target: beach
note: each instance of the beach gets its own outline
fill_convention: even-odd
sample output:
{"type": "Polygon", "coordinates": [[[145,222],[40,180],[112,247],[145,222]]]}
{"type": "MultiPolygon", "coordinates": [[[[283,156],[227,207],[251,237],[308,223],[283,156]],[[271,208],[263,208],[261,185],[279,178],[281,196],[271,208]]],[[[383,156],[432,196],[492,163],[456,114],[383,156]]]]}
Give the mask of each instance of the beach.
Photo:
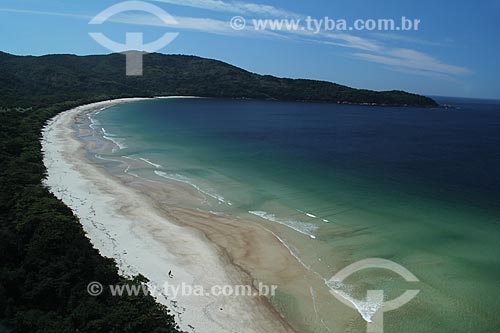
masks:
{"type": "MultiPolygon", "coordinates": [[[[141,274],[148,278],[150,290],[158,290],[166,284],[177,287],[186,284],[202,287],[207,291],[214,286],[253,286],[254,291],[259,282],[293,286],[297,293],[304,293],[306,299],[311,297],[308,287],[301,287],[313,273],[307,269],[275,234],[255,223],[243,223],[225,216],[178,207],[176,203],[183,200],[197,200],[198,193],[185,184],[174,182],[168,184],[146,183],[128,175],[112,176],[101,167],[89,161],[86,156],[85,144],[76,137],[75,121],[83,115],[115,105],[142,99],[121,99],[81,106],[62,113],[51,120],[43,130],[42,143],[47,174],[45,185],[78,216],[90,240],[103,256],[115,259],[122,274],[128,276],[141,274]]],[[[172,310],[181,329],[190,332],[295,332],[265,296],[222,296],[170,295],[163,292],[154,294],[158,301],[172,310]]]]}
{"type": "MultiPolygon", "coordinates": [[[[387,166],[394,151],[410,150],[409,158],[421,166],[430,180],[436,172],[425,164],[428,159],[438,160],[449,145],[443,143],[437,148],[430,139],[425,157],[410,155],[421,151],[412,146],[413,136],[419,136],[424,124],[432,132],[445,131],[444,141],[464,145],[481,127],[471,127],[466,138],[461,134],[462,120],[456,119],[456,126],[446,131],[441,126],[451,120],[448,113],[424,113],[420,110],[395,110],[387,108],[375,114],[367,107],[308,105],[276,102],[238,101],[179,97],[168,99],[132,99],[108,101],[79,107],[60,114],[46,124],[42,139],[47,178],[44,184],[78,216],[88,237],[103,256],[115,259],[122,276],[144,275],[153,297],[173,311],[181,328],[188,332],[362,332],[380,304],[366,301],[366,290],[384,289],[389,300],[395,298],[410,287],[422,290],[411,303],[385,316],[385,328],[390,332],[430,332],[438,322],[447,333],[474,327],[487,332],[496,322],[491,305],[497,301],[491,291],[496,284],[495,259],[484,255],[484,247],[496,248],[497,216],[494,200],[476,196],[476,186],[464,186],[461,193],[471,192],[465,199],[431,191],[418,175],[410,177],[396,165],[391,166],[391,177],[397,176],[397,185],[383,172],[377,170],[377,160],[387,166]],[[325,282],[349,264],[368,258],[386,258],[404,266],[422,281],[411,285],[383,270],[366,270],[333,287],[325,282]],[[225,295],[210,293],[213,287],[249,287],[254,293],[261,286],[277,287],[275,295],[225,295]],[[394,130],[387,135],[403,138],[394,148],[383,140],[370,147],[372,130],[388,120],[394,122],[394,130]],[[209,294],[184,293],[177,289],[185,285],[201,288],[209,294]],[[354,310],[333,297],[332,291],[355,305],[354,310]],[[361,163],[359,151],[369,153],[370,164],[361,163]],[[476,208],[470,202],[492,202],[492,207],[476,208]],[[471,320],[470,309],[474,309],[484,320],[471,320]],[[358,166],[351,173],[340,167],[346,162],[349,167],[358,166]],[[469,261],[479,265],[477,271],[471,271],[469,261]],[[311,121],[304,132],[303,119],[311,121]],[[464,320],[454,321],[458,313],[464,320]],[[415,125],[407,119],[419,120],[415,125]]],[[[444,184],[448,189],[462,172],[461,164],[444,162],[443,166],[452,172],[444,184]]],[[[473,108],[460,114],[467,119],[474,116],[473,108]]]]}

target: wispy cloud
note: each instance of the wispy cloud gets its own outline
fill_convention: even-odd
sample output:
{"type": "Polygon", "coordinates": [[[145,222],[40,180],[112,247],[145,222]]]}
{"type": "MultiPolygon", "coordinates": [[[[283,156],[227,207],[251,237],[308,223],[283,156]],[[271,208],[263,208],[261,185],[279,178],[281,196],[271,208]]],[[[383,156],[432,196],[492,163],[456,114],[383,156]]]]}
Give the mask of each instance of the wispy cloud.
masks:
{"type": "Polygon", "coordinates": [[[132,25],[148,26],[169,28],[175,30],[188,30],[213,34],[237,37],[261,37],[286,39],[286,36],[272,31],[256,31],[250,26],[240,31],[232,29],[228,21],[199,17],[175,16],[176,24],[168,24],[158,19],[153,18],[149,15],[145,14],[119,14],[109,19],[108,22],[132,25]]]}
{"type": "Polygon", "coordinates": [[[73,18],[85,19],[89,19],[92,17],[83,15],[67,13],[53,12],[46,11],[26,10],[22,9],[6,8],[0,8],[0,12],[16,13],[21,14],[41,15],[46,16],[55,16],[73,18]]]}
{"type": "Polygon", "coordinates": [[[401,33],[387,32],[382,32],[378,33],[373,31],[373,36],[378,39],[381,40],[398,43],[405,43],[413,45],[433,46],[442,47],[448,47],[451,45],[451,41],[447,40],[443,41],[444,42],[432,41],[426,40],[412,36],[409,36],[401,33]]]}
{"type": "Polygon", "coordinates": [[[269,5],[239,1],[233,1],[231,2],[219,0],[154,0],[154,1],[189,7],[209,10],[223,12],[237,13],[242,14],[256,14],[266,16],[281,17],[292,16],[296,16],[298,15],[290,11],[269,5]]]}
{"type": "Polygon", "coordinates": [[[316,34],[303,30],[284,30],[280,31],[266,30],[256,30],[249,19],[244,30],[234,30],[230,25],[229,21],[206,18],[175,16],[175,20],[179,23],[166,25],[163,21],[155,19],[146,14],[120,14],[110,19],[109,22],[128,24],[151,26],[166,27],[184,30],[189,30],[221,35],[245,37],[257,37],[276,38],[310,42],[356,49],[364,51],[377,51],[383,48],[378,42],[357,36],[345,33],[320,33],[316,34]]]}
{"type": "Polygon", "coordinates": [[[350,34],[342,33],[325,33],[320,36],[325,39],[321,40],[325,44],[340,46],[342,47],[358,49],[366,51],[374,51],[372,52],[380,51],[383,47],[379,42],[350,34]]]}
{"type": "Polygon", "coordinates": [[[353,55],[359,58],[369,61],[402,68],[407,68],[420,71],[431,72],[452,75],[468,74],[470,71],[464,67],[446,64],[431,56],[421,52],[409,49],[387,49],[380,54],[358,53],[354,53],[353,55]]]}
{"type": "Polygon", "coordinates": [[[451,75],[433,72],[422,70],[392,66],[386,66],[387,70],[389,70],[406,74],[422,76],[427,77],[429,77],[433,79],[446,80],[451,81],[456,80],[456,77],[451,76],[451,75]]]}
{"type": "MultiPolygon", "coordinates": [[[[441,79],[449,78],[470,73],[465,67],[448,64],[428,54],[408,48],[393,48],[386,38],[379,39],[362,37],[347,33],[338,33],[324,32],[316,34],[310,31],[298,30],[290,30],[274,31],[264,30],[256,31],[249,19],[246,29],[239,31],[233,30],[228,21],[204,17],[188,17],[176,16],[177,24],[173,25],[167,25],[163,22],[147,14],[138,14],[122,13],[113,17],[108,21],[122,24],[163,27],[178,30],[188,30],[228,36],[262,38],[287,39],[303,42],[315,43],[357,50],[351,55],[361,60],[385,65],[387,68],[407,74],[425,76],[441,79]]],[[[234,2],[227,2],[219,0],[155,0],[162,2],[205,9],[209,9],[227,12],[246,13],[256,13],[264,12],[282,16],[289,15],[287,11],[270,6],[252,3],[234,2]]],[[[0,11],[25,14],[45,15],[67,17],[91,20],[91,16],[52,12],[17,9],[0,8],[0,11]]],[[[377,33],[372,36],[377,37],[377,33]]]]}

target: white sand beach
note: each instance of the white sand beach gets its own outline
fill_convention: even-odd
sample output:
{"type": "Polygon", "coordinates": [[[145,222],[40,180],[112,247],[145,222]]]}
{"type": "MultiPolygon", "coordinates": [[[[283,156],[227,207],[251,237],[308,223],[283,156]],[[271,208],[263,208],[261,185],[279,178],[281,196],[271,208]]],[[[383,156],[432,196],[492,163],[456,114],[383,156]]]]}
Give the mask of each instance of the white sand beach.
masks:
{"type": "MultiPolygon", "coordinates": [[[[173,286],[179,286],[183,283],[191,285],[202,285],[208,290],[215,285],[237,285],[253,283],[247,274],[228,262],[228,257],[206,237],[230,227],[229,222],[214,228],[206,226],[206,233],[170,221],[154,207],[148,197],[128,186],[115,177],[110,176],[85,158],[83,143],[76,139],[72,125],[76,116],[83,113],[138,99],[122,99],[81,106],[60,114],[50,121],[44,129],[42,142],[45,164],[49,173],[45,183],[55,195],[66,203],[79,218],[90,240],[103,256],[115,258],[123,275],[143,274],[149,279],[151,288],[162,288],[166,282],[173,286]]],[[[176,296],[162,294],[156,295],[159,302],[168,306],[176,315],[176,319],[182,329],[191,332],[287,332],[294,331],[270,305],[264,297],[176,296]]],[[[291,256],[282,249],[276,255],[286,257],[285,261],[273,255],[269,260],[278,259],[276,266],[286,265],[291,256]]],[[[179,211],[177,215],[188,223],[197,218],[193,213],[179,211]]],[[[274,236],[260,229],[258,236],[267,241],[274,236]]],[[[228,242],[238,242],[238,238],[224,240],[228,242]]],[[[243,243],[241,257],[246,256],[243,243]]],[[[266,264],[272,266],[273,261],[266,264]]]]}

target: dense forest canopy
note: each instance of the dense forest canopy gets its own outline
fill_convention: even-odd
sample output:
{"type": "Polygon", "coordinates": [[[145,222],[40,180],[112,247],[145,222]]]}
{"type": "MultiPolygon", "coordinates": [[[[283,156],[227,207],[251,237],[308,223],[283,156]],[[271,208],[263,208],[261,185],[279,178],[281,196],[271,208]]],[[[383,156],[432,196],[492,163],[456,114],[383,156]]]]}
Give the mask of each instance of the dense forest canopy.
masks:
{"type": "Polygon", "coordinates": [[[289,79],[258,75],[219,61],[192,56],[153,54],[144,55],[144,75],[135,77],[125,75],[125,54],[100,55],[96,56],[50,55],[38,57],[28,56],[15,56],[0,52],[0,107],[15,106],[30,107],[86,98],[90,96],[117,97],[132,97],[186,95],[208,97],[269,99],[364,104],[427,106],[438,106],[435,101],[426,97],[399,91],[379,92],[355,89],[329,82],[297,79],[289,79]]]}
{"type": "Polygon", "coordinates": [[[87,293],[87,284],[92,281],[98,281],[104,285],[117,284],[142,284],[145,280],[141,277],[130,279],[120,277],[115,262],[111,259],[103,258],[91,244],[78,220],[64,203],[51,194],[42,184],[45,173],[41,152],[40,131],[46,120],[61,112],[79,104],[93,101],[89,99],[34,109],[3,109],[0,113],[0,324],[0,331],[19,332],[178,332],[177,326],[167,308],[159,304],[150,296],[132,296],[114,297],[106,292],[95,298],[87,293]]]}

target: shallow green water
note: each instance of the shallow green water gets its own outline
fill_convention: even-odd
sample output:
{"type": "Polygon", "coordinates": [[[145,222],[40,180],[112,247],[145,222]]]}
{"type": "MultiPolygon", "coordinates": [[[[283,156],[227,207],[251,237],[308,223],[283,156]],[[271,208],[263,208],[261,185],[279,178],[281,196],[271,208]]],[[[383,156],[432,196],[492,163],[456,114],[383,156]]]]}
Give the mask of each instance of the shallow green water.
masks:
{"type": "MultiPolygon", "coordinates": [[[[127,172],[149,179],[171,179],[190,184],[209,199],[201,208],[256,220],[273,230],[292,247],[303,262],[326,280],[342,268],[358,260],[375,257],[389,259],[405,267],[418,277],[419,283],[409,283],[392,273],[371,269],[354,275],[345,281],[344,291],[361,300],[369,289],[383,289],[388,300],[397,297],[407,289],[420,289],[420,294],[406,306],[384,315],[385,332],[495,332],[500,326],[498,311],[500,260],[500,189],[500,104],[462,100],[452,101],[462,108],[450,111],[426,109],[367,107],[315,104],[195,99],[167,99],[132,103],[113,107],[93,116],[93,128],[118,144],[114,151],[104,155],[135,160],[127,172]]],[[[304,331],[322,332],[327,330],[315,320],[296,318],[304,331]]],[[[297,314],[284,297],[276,300],[287,315],[297,314]]]]}

